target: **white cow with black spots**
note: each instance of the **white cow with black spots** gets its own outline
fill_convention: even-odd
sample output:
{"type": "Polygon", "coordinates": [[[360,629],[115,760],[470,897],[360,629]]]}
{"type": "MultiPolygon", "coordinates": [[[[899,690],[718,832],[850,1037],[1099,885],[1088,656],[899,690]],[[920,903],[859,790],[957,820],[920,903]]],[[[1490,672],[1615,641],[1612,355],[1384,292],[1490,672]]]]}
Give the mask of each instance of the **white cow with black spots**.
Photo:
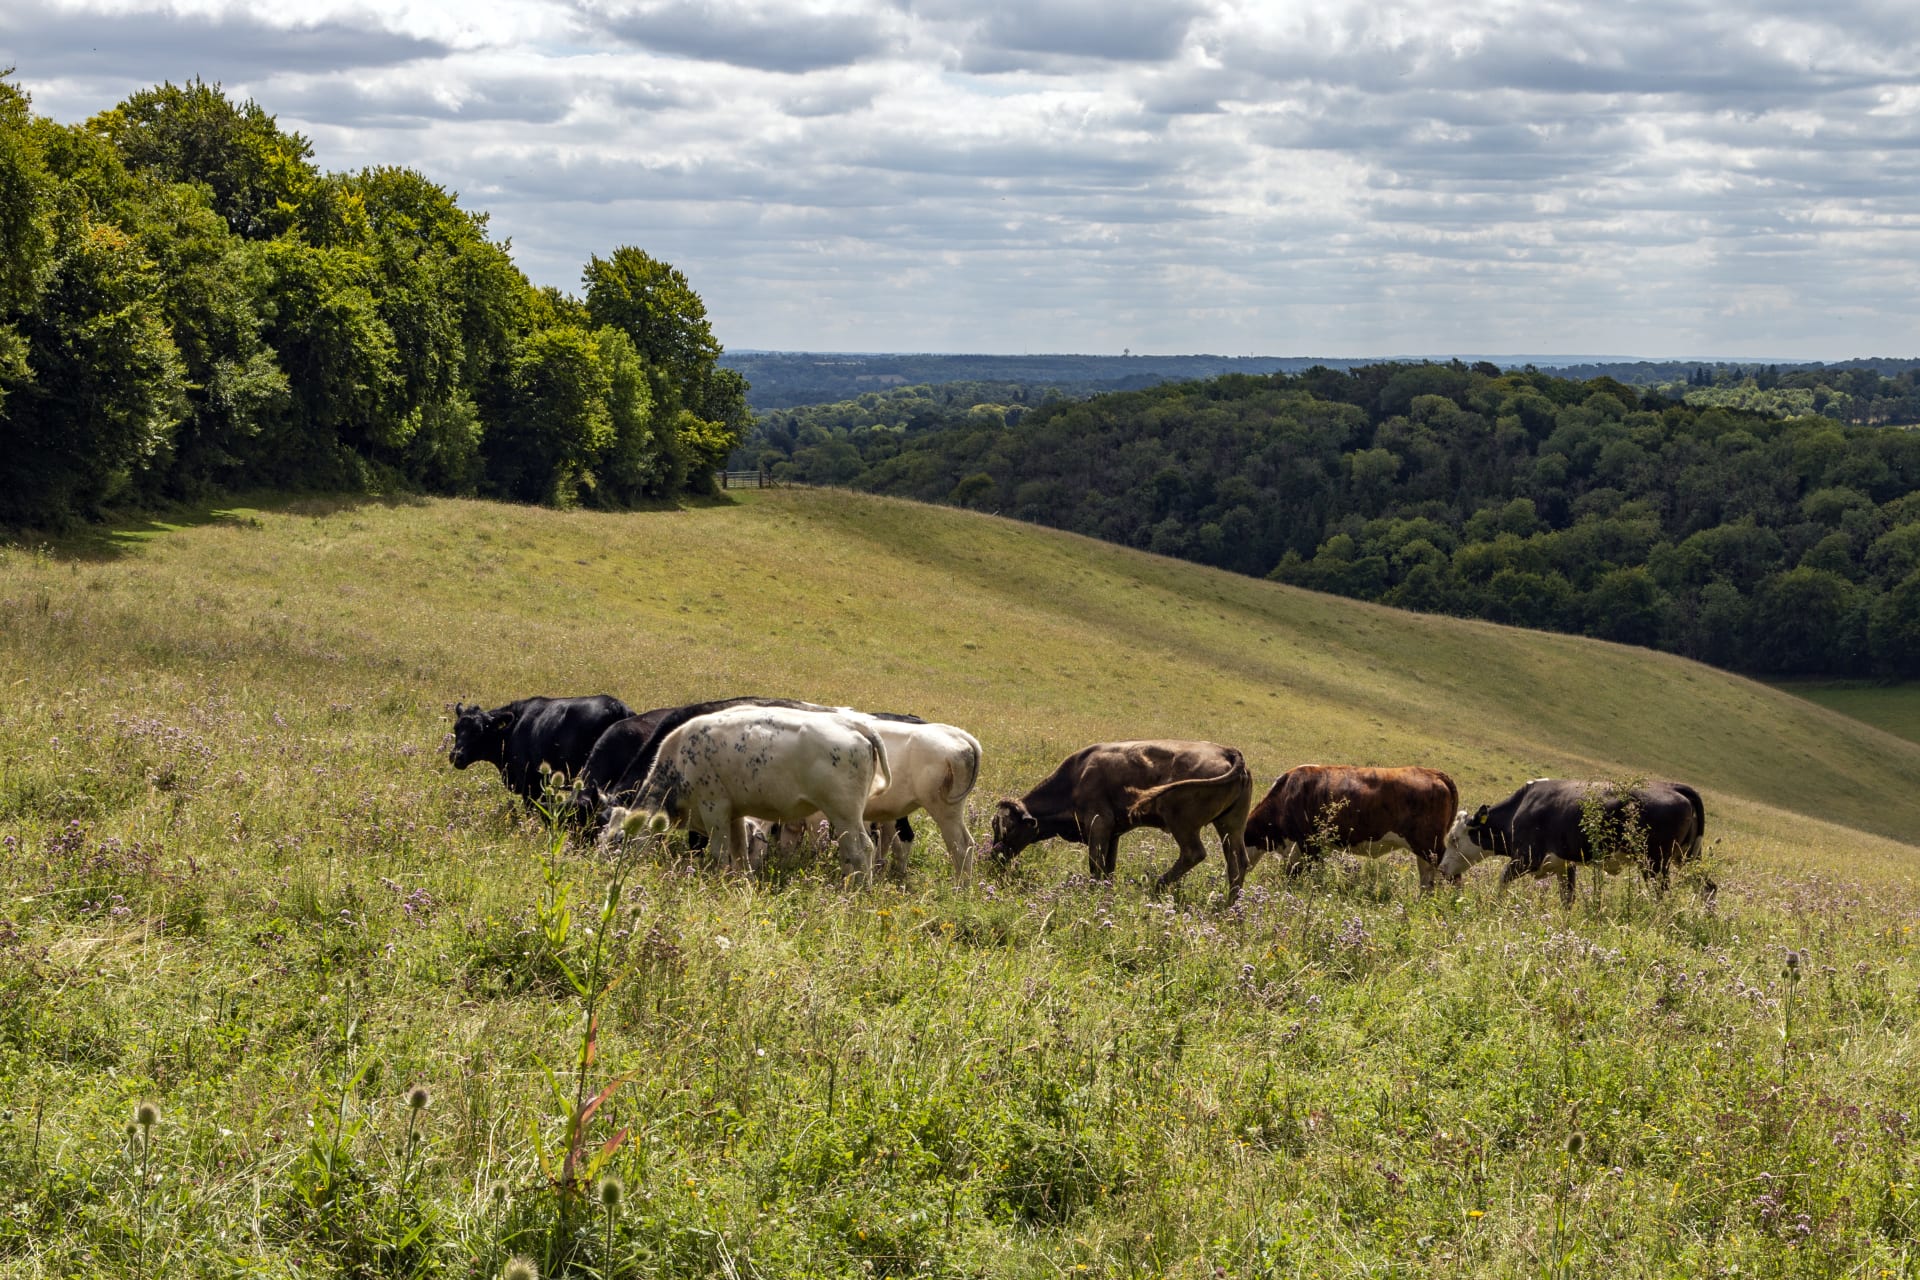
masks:
{"type": "Polygon", "coordinates": [[[744,822],[749,816],[775,822],[796,822],[816,812],[826,817],[838,843],[843,874],[871,882],[875,848],[865,829],[864,813],[869,797],[892,786],[885,743],[864,719],[835,712],[743,705],[692,719],[676,728],[664,740],[631,808],[610,814],[615,830],[636,816],[656,833],[679,824],[707,834],[716,863],[724,869],[747,868],[749,846],[744,822]]]}

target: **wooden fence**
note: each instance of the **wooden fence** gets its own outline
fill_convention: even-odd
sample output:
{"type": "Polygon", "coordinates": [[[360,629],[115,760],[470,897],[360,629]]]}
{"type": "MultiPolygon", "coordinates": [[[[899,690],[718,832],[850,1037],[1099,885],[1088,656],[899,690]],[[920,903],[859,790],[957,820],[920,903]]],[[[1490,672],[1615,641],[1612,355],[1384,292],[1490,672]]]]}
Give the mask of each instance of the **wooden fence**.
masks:
{"type": "Polygon", "coordinates": [[[778,483],[764,471],[722,471],[718,473],[719,484],[722,489],[752,489],[776,487],[778,483]]]}

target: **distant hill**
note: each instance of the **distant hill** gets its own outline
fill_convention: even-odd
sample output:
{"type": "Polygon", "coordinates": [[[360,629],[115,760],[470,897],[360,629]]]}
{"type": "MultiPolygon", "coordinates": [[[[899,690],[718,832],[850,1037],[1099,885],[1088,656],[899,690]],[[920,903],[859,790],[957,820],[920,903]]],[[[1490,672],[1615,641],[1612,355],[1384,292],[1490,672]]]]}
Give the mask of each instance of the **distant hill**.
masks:
{"type": "Polygon", "coordinates": [[[1058,354],[1025,356],[944,354],[832,353],[730,351],[720,361],[749,379],[749,405],[759,411],[844,400],[866,393],[912,385],[957,382],[992,382],[1014,384],[1071,395],[1144,388],[1168,382],[1206,378],[1228,373],[1300,372],[1318,365],[1344,369],[1359,361],[1319,357],[1243,357],[1200,354],[1179,356],[1113,356],[1058,354]]]}
{"type": "Polygon", "coordinates": [[[1342,371],[1384,361],[1433,360],[1508,370],[1531,368],[1581,380],[1608,377],[1637,388],[1685,383],[1705,369],[1725,380],[1771,373],[1775,377],[1798,371],[1869,372],[1890,378],[1920,367],[1920,359],[1864,358],[1829,363],[1743,360],[1723,358],[1649,359],[1626,356],[1552,355],[1369,356],[1365,357],[1178,355],[1021,355],[789,352],[745,350],[725,353],[720,363],[743,374],[750,381],[749,404],[758,411],[834,402],[904,386],[968,382],[1018,384],[1040,394],[1049,391],[1072,397],[1231,374],[1300,373],[1317,366],[1342,371]]]}

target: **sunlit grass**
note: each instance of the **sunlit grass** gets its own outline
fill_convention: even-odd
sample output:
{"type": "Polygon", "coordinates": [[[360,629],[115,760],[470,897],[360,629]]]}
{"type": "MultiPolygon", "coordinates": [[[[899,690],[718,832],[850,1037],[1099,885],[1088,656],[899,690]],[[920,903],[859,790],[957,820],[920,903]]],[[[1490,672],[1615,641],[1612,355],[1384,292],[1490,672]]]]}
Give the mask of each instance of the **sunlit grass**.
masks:
{"type": "MultiPolygon", "coordinates": [[[[1239,909],[1223,910],[1211,860],[1182,895],[1155,903],[1139,881],[1172,859],[1164,838],[1129,837],[1117,887],[1087,887],[1079,848],[1030,849],[1010,871],[955,890],[925,827],[910,883],[852,895],[811,874],[774,887],[724,883],[647,852],[623,898],[596,1078],[634,1072],[595,1123],[622,1129],[616,1275],[1236,1275],[1905,1274],[1918,1227],[1913,860],[1920,750],[1764,687],[1655,654],[1339,602],[984,518],[830,493],[779,492],[701,510],[620,517],[464,503],[298,504],[0,561],[0,1270],[17,1275],[493,1274],[516,1252],[600,1274],[605,1222],[557,1239],[535,1152],[559,1121],[540,1063],[562,1068],[580,1041],[579,1003],[540,944],[546,838],[481,770],[454,773],[439,748],[449,701],[608,690],[639,706],[757,691],[914,712],[969,727],[988,751],[976,813],[1091,739],[1167,733],[1240,745],[1263,780],[1304,759],[1435,764],[1485,800],[1540,772],[1679,777],[1704,789],[1718,907],[1617,878],[1562,912],[1551,888],[1491,896],[1491,870],[1424,901],[1406,864],[1337,864],[1293,884],[1264,862],[1239,909]],[[342,1116],[353,1123],[345,1193],[323,1213],[300,1199],[304,1152],[342,1116]],[[147,1183],[125,1129],[143,1098],[160,1105],[147,1183]],[[1786,1043],[1786,950],[1807,949],[1786,1043]]],[[[582,945],[609,867],[578,849],[561,858],[582,945]]]]}

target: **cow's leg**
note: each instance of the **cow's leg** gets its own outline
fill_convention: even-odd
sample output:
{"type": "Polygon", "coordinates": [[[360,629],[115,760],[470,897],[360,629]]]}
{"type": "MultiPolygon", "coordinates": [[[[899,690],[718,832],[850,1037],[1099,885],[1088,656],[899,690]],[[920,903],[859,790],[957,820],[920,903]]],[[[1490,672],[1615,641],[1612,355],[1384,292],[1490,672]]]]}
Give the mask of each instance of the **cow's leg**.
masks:
{"type": "Polygon", "coordinates": [[[902,855],[902,865],[895,867],[893,863],[896,837],[892,823],[868,824],[866,831],[875,846],[875,869],[877,873],[884,867],[889,874],[903,879],[905,874],[904,855],[902,855]]]}
{"type": "Polygon", "coordinates": [[[1104,814],[1097,814],[1084,820],[1081,825],[1088,851],[1088,874],[1090,879],[1096,881],[1112,878],[1117,856],[1115,848],[1117,841],[1114,836],[1112,819],[1104,814]]]}
{"type": "Polygon", "coordinates": [[[1431,856],[1420,851],[1418,846],[1414,846],[1414,854],[1421,895],[1429,895],[1435,890],[1438,879],[1438,854],[1431,856]]]}
{"type": "Polygon", "coordinates": [[[882,848],[886,853],[889,873],[897,879],[907,878],[913,846],[907,838],[902,838],[899,832],[900,822],[882,823],[882,848]]]}
{"type": "MultiPolygon", "coordinates": [[[[1567,862],[1562,872],[1562,894],[1563,906],[1571,906],[1575,895],[1576,863],[1567,862]]],[[[1599,882],[1596,876],[1596,887],[1599,882]]]]}
{"type": "MultiPolygon", "coordinates": [[[[1156,889],[1163,891],[1176,883],[1205,858],[1205,848],[1196,829],[1183,832],[1173,832],[1179,851],[1176,861],[1156,882],[1156,889]]],[[[1237,886],[1229,891],[1237,892],[1237,886]]]]}
{"type": "Polygon", "coordinates": [[[755,852],[748,840],[744,815],[730,814],[726,828],[728,840],[731,846],[730,854],[738,865],[738,869],[748,875],[757,874],[765,863],[755,857],[755,852]]]}
{"type": "Polygon", "coordinates": [[[1520,858],[1510,858],[1507,866],[1502,873],[1496,885],[1496,896],[1503,896],[1511,883],[1527,873],[1527,866],[1520,858]]]}
{"type": "Polygon", "coordinates": [[[854,880],[862,887],[870,887],[873,880],[875,845],[867,834],[864,821],[857,819],[844,825],[837,839],[843,878],[854,880]]]}
{"type": "Polygon", "coordinates": [[[1252,864],[1252,858],[1245,843],[1243,830],[1235,829],[1231,823],[1222,820],[1213,823],[1221,844],[1223,857],[1226,864],[1229,883],[1229,903],[1237,899],[1243,882],[1252,864]]]}
{"type": "Polygon", "coordinates": [[[745,856],[745,826],[743,816],[735,814],[730,807],[722,805],[704,805],[700,810],[701,823],[708,835],[709,860],[722,873],[733,872],[735,859],[745,856]]]}
{"type": "Polygon", "coordinates": [[[933,817],[945,843],[956,881],[961,883],[972,873],[974,859],[974,842],[964,823],[964,816],[959,807],[928,808],[929,816],[933,817]]]}

